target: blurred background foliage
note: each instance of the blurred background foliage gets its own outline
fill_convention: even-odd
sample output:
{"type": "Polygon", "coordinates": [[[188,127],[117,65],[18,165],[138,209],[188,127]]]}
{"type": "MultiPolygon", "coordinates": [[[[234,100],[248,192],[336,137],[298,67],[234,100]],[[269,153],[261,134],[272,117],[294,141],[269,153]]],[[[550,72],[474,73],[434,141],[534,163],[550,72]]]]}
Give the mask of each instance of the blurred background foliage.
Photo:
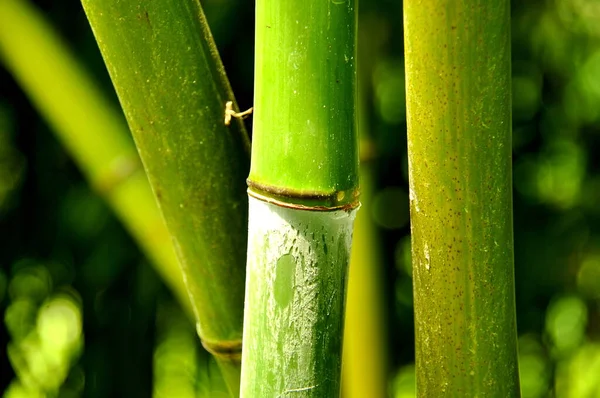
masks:
{"type": "MultiPolygon", "coordinates": [[[[0,66],[0,313],[0,389],[6,397],[210,397],[227,396],[213,361],[200,348],[192,324],[105,203],[90,189],[83,176],[8,72],[0,66]]],[[[512,2],[515,273],[522,390],[524,397],[600,397],[600,156],[596,156],[600,143],[600,3],[595,0],[532,0],[512,2]]],[[[368,266],[380,276],[384,307],[388,395],[396,398],[414,397],[414,346],[408,204],[402,13],[400,0],[365,0],[360,3],[359,50],[362,154],[368,167],[371,197],[362,217],[372,226],[379,253],[368,266]]],[[[203,5],[241,108],[251,107],[253,76],[253,3],[237,0],[203,0],[203,5]]],[[[118,109],[118,103],[80,3],[75,0],[38,0],[34,4],[50,21],[118,109]]]]}

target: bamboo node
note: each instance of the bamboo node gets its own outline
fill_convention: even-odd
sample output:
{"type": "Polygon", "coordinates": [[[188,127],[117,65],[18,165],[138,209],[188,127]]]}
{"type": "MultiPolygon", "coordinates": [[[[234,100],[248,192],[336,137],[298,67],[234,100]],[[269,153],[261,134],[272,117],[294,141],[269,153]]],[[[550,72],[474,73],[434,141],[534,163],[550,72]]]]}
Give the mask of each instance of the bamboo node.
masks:
{"type": "Polygon", "coordinates": [[[200,338],[201,343],[205,350],[217,358],[230,360],[235,361],[241,360],[242,346],[242,340],[226,341],[218,341],[210,342],[202,338],[200,338]]]}
{"type": "Polygon", "coordinates": [[[229,126],[231,122],[232,117],[244,119],[253,112],[253,107],[251,107],[245,111],[241,112],[235,112],[233,109],[233,102],[231,101],[227,101],[225,105],[225,112],[224,125],[229,126]]]}

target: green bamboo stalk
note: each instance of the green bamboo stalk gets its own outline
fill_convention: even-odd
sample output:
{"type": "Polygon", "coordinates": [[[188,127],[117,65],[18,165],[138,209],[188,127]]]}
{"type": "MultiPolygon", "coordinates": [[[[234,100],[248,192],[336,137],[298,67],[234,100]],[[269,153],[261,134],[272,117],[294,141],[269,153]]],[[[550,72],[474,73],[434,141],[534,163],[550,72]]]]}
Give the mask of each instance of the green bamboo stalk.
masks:
{"type": "Polygon", "coordinates": [[[381,275],[380,276],[381,257],[378,251],[373,223],[370,218],[373,188],[372,167],[361,160],[360,180],[361,184],[361,210],[356,216],[348,280],[347,305],[344,337],[342,391],[343,398],[383,398],[388,396],[386,341],[381,275]]]}
{"type": "Polygon", "coordinates": [[[358,37],[358,132],[360,144],[360,184],[361,212],[356,215],[348,280],[347,304],[344,337],[343,363],[342,374],[342,398],[382,398],[387,397],[388,381],[387,335],[386,335],[381,268],[382,260],[376,238],[375,226],[371,216],[374,185],[373,161],[376,155],[374,145],[369,136],[369,116],[367,102],[374,66],[374,60],[381,56],[379,49],[370,42],[373,37],[372,24],[361,24],[361,14],[359,18],[360,31],[358,37]]]}
{"type": "Polygon", "coordinates": [[[140,3],[115,0],[82,0],[83,5],[114,84],[154,192],[174,242],[197,319],[197,330],[205,348],[215,355],[233,394],[238,395],[243,312],[244,267],[247,238],[247,200],[244,183],[249,163],[249,142],[241,120],[235,118],[230,125],[224,122],[226,103],[232,101],[236,111],[234,98],[198,0],[159,0],[140,3]]]}
{"type": "Polygon", "coordinates": [[[83,70],[52,28],[26,0],[0,0],[0,60],[17,81],[72,155],[94,189],[103,196],[150,259],[155,268],[186,310],[192,315],[190,302],[168,233],[158,209],[150,188],[124,121],[113,108],[94,84],[92,78],[83,70]]]}
{"type": "Polygon", "coordinates": [[[514,397],[520,395],[517,362],[513,261],[511,142],[510,10],[508,0],[406,0],[404,4],[410,190],[416,339],[417,392],[419,397],[449,396],[514,397]]]}
{"type": "Polygon", "coordinates": [[[358,201],[358,160],[356,130],[356,1],[327,2],[310,0],[301,4],[274,0],[259,0],[256,4],[256,53],[254,131],[251,172],[248,180],[250,201],[248,260],[241,393],[242,397],[282,397],[294,394],[310,397],[332,397],[339,395],[343,321],[346,280],[353,220],[358,201]]]}

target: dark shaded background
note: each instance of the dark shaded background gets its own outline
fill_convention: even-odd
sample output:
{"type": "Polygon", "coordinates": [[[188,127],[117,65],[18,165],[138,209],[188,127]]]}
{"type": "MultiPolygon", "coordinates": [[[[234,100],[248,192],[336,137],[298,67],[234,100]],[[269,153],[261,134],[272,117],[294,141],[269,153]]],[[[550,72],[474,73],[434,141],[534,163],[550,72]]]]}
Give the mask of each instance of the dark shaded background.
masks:
{"type": "MultiPolygon", "coordinates": [[[[204,396],[202,382],[214,376],[214,369],[197,345],[194,334],[165,287],[106,205],[91,191],[77,168],[9,74],[0,65],[0,310],[4,316],[0,332],[0,390],[8,397],[32,397],[10,383],[35,380],[62,397],[145,397],[167,391],[166,397],[204,396]],[[70,336],[68,341],[57,341],[55,335],[70,336]],[[39,338],[30,337],[35,329],[39,338]]],[[[595,156],[600,146],[600,3],[594,0],[531,0],[514,2],[512,10],[513,54],[514,208],[516,291],[523,397],[600,397],[600,157],[595,156]]],[[[394,0],[361,1],[359,64],[366,135],[372,151],[376,185],[372,215],[382,252],[391,362],[390,397],[414,397],[412,294],[410,267],[403,45],[401,1],[394,0]]],[[[253,3],[236,0],[204,0],[203,5],[241,108],[252,105],[253,65],[253,3]]],[[[35,1],[119,109],[117,100],[80,4],[75,0],[35,1]]]]}

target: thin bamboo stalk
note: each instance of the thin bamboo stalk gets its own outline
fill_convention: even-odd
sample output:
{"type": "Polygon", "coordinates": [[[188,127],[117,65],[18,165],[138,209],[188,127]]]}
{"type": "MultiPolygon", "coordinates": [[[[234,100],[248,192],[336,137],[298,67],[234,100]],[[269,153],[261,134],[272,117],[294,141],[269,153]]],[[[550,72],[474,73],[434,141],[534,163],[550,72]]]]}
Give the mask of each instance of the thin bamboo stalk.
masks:
{"type": "Polygon", "coordinates": [[[348,281],[347,305],[344,336],[342,391],[343,398],[383,398],[388,396],[386,341],[384,308],[380,267],[381,259],[376,240],[373,222],[369,219],[373,192],[373,168],[361,161],[361,210],[357,215],[355,222],[348,281]]]}
{"type": "Polygon", "coordinates": [[[82,0],[84,8],[111,76],[154,192],[173,240],[196,316],[198,333],[205,348],[215,355],[233,394],[237,395],[239,380],[245,274],[244,269],[247,238],[247,200],[243,181],[247,174],[249,162],[249,142],[241,120],[235,118],[229,123],[224,122],[226,104],[232,100],[232,112],[238,109],[198,0],[162,0],[140,3],[115,0],[96,1],[82,0]]]}
{"type": "Polygon", "coordinates": [[[312,0],[300,3],[271,0],[258,0],[256,6],[256,57],[254,130],[251,171],[248,179],[250,202],[249,235],[241,397],[282,397],[291,394],[314,397],[332,397],[339,395],[343,321],[346,283],[353,220],[358,201],[358,158],[356,128],[356,1],[326,2],[312,0]]]}
{"type": "Polygon", "coordinates": [[[508,0],[407,0],[404,4],[410,190],[416,338],[417,393],[419,397],[450,396],[514,397],[520,395],[517,363],[513,263],[511,159],[510,13],[508,0]]]}
{"type": "Polygon", "coordinates": [[[388,396],[389,381],[388,338],[386,331],[382,259],[374,223],[372,217],[372,203],[375,186],[374,177],[374,166],[376,155],[376,148],[370,136],[370,114],[367,104],[372,84],[372,78],[376,61],[382,57],[380,45],[373,43],[376,27],[365,12],[363,7],[359,15],[358,52],[358,132],[360,144],[360,191],[361,211],[357,215],[355,222],[348,282],[347,304],[344,337],[342,380],[342,398],[383,398],[388,396]],[[364,17],[366,24],[360,21],[364,17]]]}
{"type": "Polygon", "coordinates": [[[167,230],[158,209],[134,146],[129,137],[125,122],[111,106],[93,82],[92,78],[83,70],[52,28],[27,1],[15,0],[1,0],[0,5],[0,60],[14,77],[66,147],[95,190],[104,197],[149,258],[156,269],[191,317],[192,313],[191,305],[167,230]]]}

